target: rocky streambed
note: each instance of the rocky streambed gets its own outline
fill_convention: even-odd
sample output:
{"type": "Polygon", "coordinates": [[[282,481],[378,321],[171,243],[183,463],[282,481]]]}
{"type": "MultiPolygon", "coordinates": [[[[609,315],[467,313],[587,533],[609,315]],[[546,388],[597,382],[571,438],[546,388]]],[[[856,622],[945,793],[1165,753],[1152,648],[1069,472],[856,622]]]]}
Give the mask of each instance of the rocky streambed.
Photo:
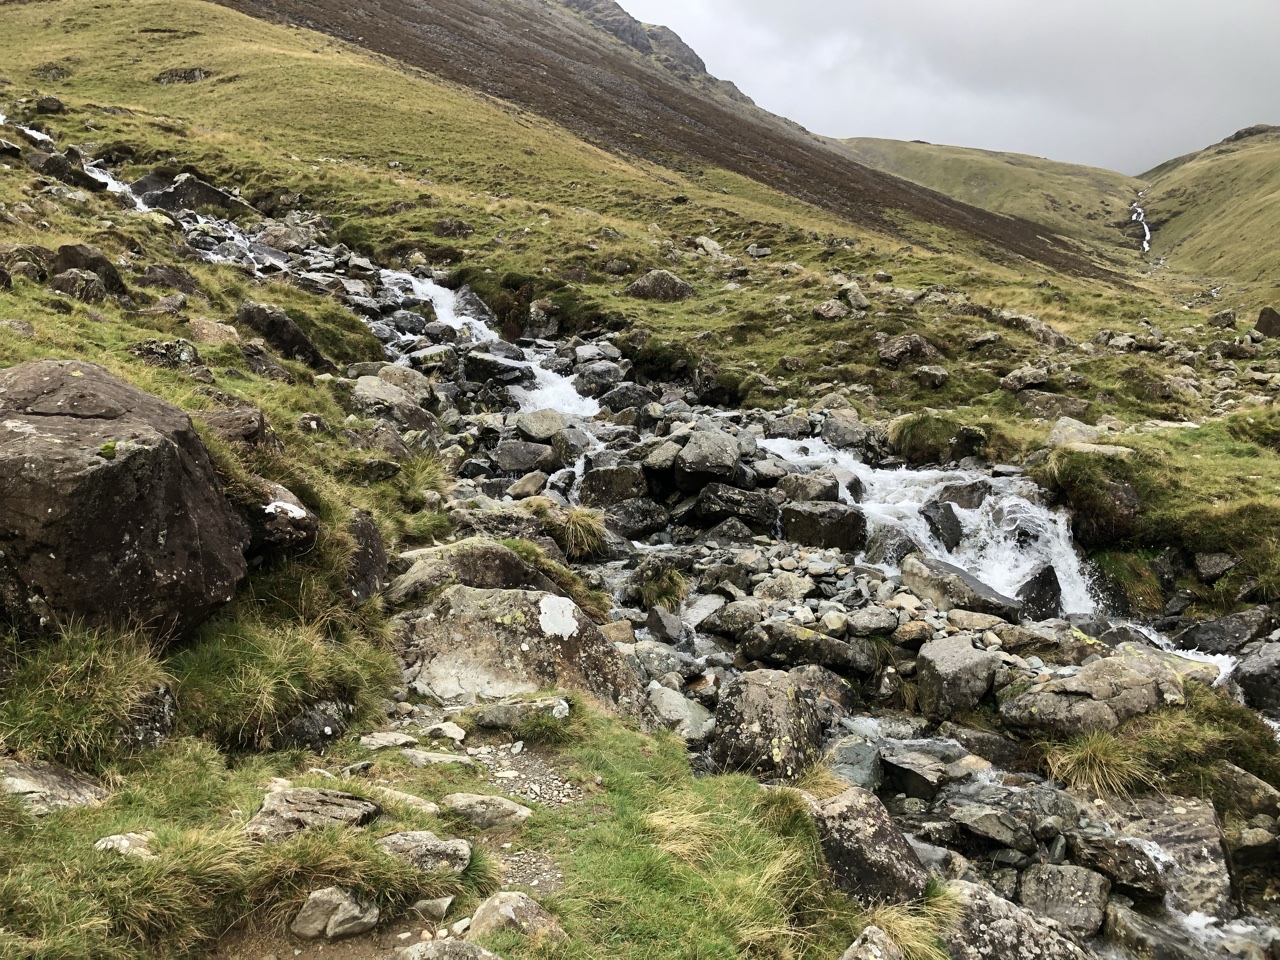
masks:
{"type": "MultiPolygon", "coordinates": [[[[93,165],[75,169],[132,205],[169,212],[200,256],[333,296],[367,321],[386,353],[336,371],[280,309],[247,303],[238,319],[261,334],[264,366],[271,350],[312,364],[360,420],[370,420],[389,461],[428,447],[452,467],[455,483],[434,505],[451,515],[456,542],[392,557],[386,573],[365,579],[393,607],[403,673],[395,700],[461,707],[554,687],[580,693],[647,726],[670,728],[688,741],[691,762],[707,772],[746,771],[767,782],[794,782],[826,763],[835,779],[812,796],[812,812],[836,881],[870,902],[910,903],[924,896],[931,874],[951,880],[963,907],[948,944],[955,957],[1274,957],[1272,915],[1259,894],[1276,860],[1280,791],[1224,758],[1212,769],[1235,799],[1228,825],[1208,801],[1154,790],[1132,798],[1087,792],[1047,778],[1036,745],[1119,731],[1130,720],[1181,708],[1204,686],[1280,717],[1272,664],[1280,660],[1280,630],[1267,606],[1204,623],[1183,619],[1179,610],[1154,625],[1110,617],[1071,541],[1069,522],[1017,468],[968,459],[915,471],[893,458],[883,427],[864,422],[838,392],[805,409],[729,410],[708,404],[695,372],[672,382],[638,382],[625,338],[612,335],[561,337],[550,305],[534,303],[525,339],[506,343],[488,306],[421,262],[396,271],[326,240],[324,219],[296,215],[242,229],[230,216],[256,220],[237,198],[188,176],[153,176],[127,186],[93,165]],[[190,212],[222,207],[226,218],[190,212]]],[[[283,487],[263,508],[273,537],[314,536],[315,518],[283,487]]],[[[181,367],[189,342],[176,341],[151,348],[181,367]]],[[[313,736],[317,748],[344,732],[339,718],[313,736]]],[[[90,259],[75,271],[103,282],[90,259]]],[[[1194,558],[1211,578],[1215,558],[1194,558]]],[[[878,956],[864,943],[849,958],[878,956]]]]}

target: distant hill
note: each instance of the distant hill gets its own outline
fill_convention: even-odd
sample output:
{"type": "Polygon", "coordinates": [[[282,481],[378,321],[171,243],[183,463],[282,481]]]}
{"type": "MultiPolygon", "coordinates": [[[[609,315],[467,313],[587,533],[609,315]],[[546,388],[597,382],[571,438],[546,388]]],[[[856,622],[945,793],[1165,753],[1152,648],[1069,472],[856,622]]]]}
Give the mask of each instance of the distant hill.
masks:
{"type": "Polygon", "coordinates": [[[1096,243],[1111,245],[1141,238],[1131,230],[1129,209],[1144,181],[1103,169],[1052,161],[1030,156],[970,148],[870,138],[853,138],[837,141],[866,166],[899,176],[986,210],[1039,222],[1063,234],[1096,243]]]}
{"type": "Polygon", "coordinates": [[[1148,218],[1156,235],[1153,250],[1183,271],[1250,282],[1280,279],[1280,168],[1280,126],[1249,127],[1204,150],[1169,161],[1141,176],[1150,183],[1146,199],[1148,218]]]}

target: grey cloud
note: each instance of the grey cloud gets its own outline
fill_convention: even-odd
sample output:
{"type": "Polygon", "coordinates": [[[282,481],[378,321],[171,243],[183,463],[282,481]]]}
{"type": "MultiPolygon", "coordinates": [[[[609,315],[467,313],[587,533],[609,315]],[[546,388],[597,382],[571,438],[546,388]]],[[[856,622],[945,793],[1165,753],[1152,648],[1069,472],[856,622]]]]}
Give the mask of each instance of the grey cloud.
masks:
{"type": "Polygon", "coordinates": [[[1273,0],[791,0],[619,0],[639,20],[671,26],[705,58],[712,73],[733,81],[762,106],[826,135],[916,139],[1020,152],[1137,173],[1255,123],[1280,123],[1280,84],[1275,80],[1280,4],[1273,0]]]}

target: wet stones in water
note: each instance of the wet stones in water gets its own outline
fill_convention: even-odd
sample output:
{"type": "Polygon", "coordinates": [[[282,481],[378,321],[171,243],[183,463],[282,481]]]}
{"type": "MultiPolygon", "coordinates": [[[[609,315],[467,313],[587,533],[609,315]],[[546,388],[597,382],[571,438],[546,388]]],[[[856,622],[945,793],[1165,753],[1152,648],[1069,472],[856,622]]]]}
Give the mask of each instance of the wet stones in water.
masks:
{"type": "Polygon", "coordinates": [[[982,583],[960,568],[916,553],[903,559],[901,571],[903,582],[916,597],[933,602],[939,611],[946,611],[955,608],[990,614],[1015,623],[1021,618],[1022,605],[1016,600],[1003,595],[982,583]]]}
{"type": "Polygon", "coordinates": [[[646,498],[634,498],[615,503],[608,508],[605,519],[607,528],[616,534],[630,540],[639,540],[664,530],[670,521],[669,515],[665,509],[655,502],[646,498]]]}
{"type": "Polygon", "coordinates": [[[835,476],[827,471],[816,471],[809,474],[790,474],[781,478],[777,483],[776,489],[789,499],[798,502],[839,502],[839,482],[835,476]]]}
{"type": "Polygon", "coordinates": [[[523,441],[504,441],[496,446],[492,452],[491,457],[497,470],[505,474],[522,476],[536,469],[548,473],[559,468],[562,464],[553,447],[543,444],[530,443],[523,441]]]}
{"type": "Polygon", "coordinates": [[[933,535],[944,545],[948,552],[953,552],[960,544],[963,538],[964,530],[952,504],[945,502],[934,502],[923,507],[920,512],[933,535]]]}
{"type": "Polygon", "coordinates": [[[592,507],[608,507],[626,500],[633,500],[647,497],[649,491],[643,469],[633,464],[589,470],[584,474],[579,494],[581,505],[592,507]]]}
{"type": "Polygon", "coordinates": [[[961,509],[976,509],[982,506],[991,491],[990,483],[980,480],[963,483],[950,484],[943,488],[938,497],[939,502],[949,503],[961,509]]]}
{"type": "Polygon", "coordinates": [[[1059,617],[1062,612],[1062,588],[1055,569],[1052,565],[1046,564],[1041,566],[1019,590],[1016,598],[1023,606],[1023,615],[1030,620],[1041,621],[1059,617]]]}
{"type": "Polygon", "coordinates": [[[479,383],[493,381],[503,384],[532,384],[535,379],[534,371],[524,363],[481,350],[474,350],[466,355],[464,362],[465,379],[479,383]]]}

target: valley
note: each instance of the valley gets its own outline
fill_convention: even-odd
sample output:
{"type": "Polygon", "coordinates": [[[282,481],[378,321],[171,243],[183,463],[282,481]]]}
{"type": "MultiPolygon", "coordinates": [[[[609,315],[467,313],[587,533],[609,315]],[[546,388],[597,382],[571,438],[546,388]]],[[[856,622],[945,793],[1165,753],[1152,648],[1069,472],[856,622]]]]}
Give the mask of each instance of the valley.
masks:
{"type": "Polygon", "coordinates": [[[1135,178],[1009,155],[884,141],[827,143],[756,107],[674,36],[604,2],[401,5],[45,0],[0,4],[0,862],[0,957],[663,958],[1273,957],[1280,807],[1280,621],[1279,333],[1269,249],[1237,234],[1243,204],[1266,226],[1270,129],[1258,129],[1135,178]]]}

